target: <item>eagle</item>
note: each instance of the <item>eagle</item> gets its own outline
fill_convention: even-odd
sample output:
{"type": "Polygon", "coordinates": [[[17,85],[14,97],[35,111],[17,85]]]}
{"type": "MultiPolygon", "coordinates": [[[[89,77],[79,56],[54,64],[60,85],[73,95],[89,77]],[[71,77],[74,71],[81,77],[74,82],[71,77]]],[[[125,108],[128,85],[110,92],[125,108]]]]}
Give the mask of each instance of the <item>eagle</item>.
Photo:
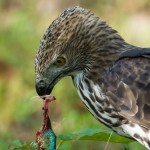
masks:
{"type": "Polygon", "coordinates": [[[90,10],[77,6],[75,7],[69,8],[63,11],[61,15],[53,21],[44,34],[36,53],[35,60],[36,88],[37,93],[39,96],[50,95],[53,88],[59,80],[66,76],[71,76],[73,82],[82,101],[90,112],[97,120],[121,135],[127,137],[132,138],[142,144],[148,149],[150,150],[150,48],[142,48],[134,46],[128,43],[121,37],[117,31],[113,29],[103,20],[93,14],[90,10]]]}

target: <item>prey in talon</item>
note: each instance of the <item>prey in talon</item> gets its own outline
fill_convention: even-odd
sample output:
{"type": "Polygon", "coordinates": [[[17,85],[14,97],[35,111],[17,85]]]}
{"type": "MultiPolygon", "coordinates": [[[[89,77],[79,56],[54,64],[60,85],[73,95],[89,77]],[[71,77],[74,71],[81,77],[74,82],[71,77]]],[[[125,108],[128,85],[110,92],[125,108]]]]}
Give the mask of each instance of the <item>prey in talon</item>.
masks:
{"type": "Polygon", "coordinates": [[[40,130],[38,132],[37,130],[36,137],[36,142],[33,142],[32,145],[38,149],[36,150],[56,150],[56,138],[55,134],[52,129],[50,118],[48,112],[49,111],[48,106],[51,101],[55,100],[55,97],[53,96],[47,95],[45,96],[41,96],[41,97],[43,101],[43,108],[42,108],[44,112],[43,113],[44,119],[43,124],[40,130]]]}

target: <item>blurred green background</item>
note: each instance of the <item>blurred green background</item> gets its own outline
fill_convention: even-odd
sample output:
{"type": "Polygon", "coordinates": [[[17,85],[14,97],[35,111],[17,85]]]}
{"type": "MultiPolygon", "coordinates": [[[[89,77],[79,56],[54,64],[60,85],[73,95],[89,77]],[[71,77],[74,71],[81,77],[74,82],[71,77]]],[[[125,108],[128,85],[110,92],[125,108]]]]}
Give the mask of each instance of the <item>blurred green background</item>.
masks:
{"type": "MultiPolygon", "coordinates": [[[[37,96],[35,91],[34,58],[35,53],[43,34],[49,25],[65,8],[77,5],[91,9],[96,15],[105,20],[123,36],[126,41],[137,46],[146,47],[150,46],[150,0],[91,0],[93,1],[87,0],[1,0],[0,3],[0,150],[8,150],[15,139],[18,139],[24,142],[30,142],[34,140],[36,131],[42,126],[42,103],[37,96]]],[[[53,92],[57,99],[50,107],[50,112],[53,128],[56,134],[69,133],[86,128],[107,128],[102,125],[91,116],[85,108],[79,98],[70,78],[65,78],[58,83],[53,92]]],[[[74,150],[78,149],[87,150],[96,150],[100,149],[103,150],[106,144],[102,142],[88,141],[75,141],[71,142],[67,142],[60,148],[63,150],[69,149],[74,150]]],[[[120,144],[112,144],[110,143],[107,149],[116,150],[123,150],[123,146],[120,144]]],[[[142,146],[134,142],[130,147],[137,150],[145,150],[142,146]]]]}

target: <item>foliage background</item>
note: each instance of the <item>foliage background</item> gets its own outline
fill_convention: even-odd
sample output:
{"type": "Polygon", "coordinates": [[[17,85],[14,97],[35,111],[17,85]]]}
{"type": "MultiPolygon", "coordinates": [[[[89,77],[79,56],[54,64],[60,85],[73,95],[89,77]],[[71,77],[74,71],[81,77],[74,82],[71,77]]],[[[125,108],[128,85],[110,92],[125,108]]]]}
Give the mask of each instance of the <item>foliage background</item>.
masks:
{"type": "MultiPolygon", "coordinates": [[[[41,38],[46,29],[49,25],[65,8],[77,5],[91,9],[96,15],[105,20],[123,36],[125,40],[137,46],[146,47],[150,46],[149,42],[150,40],[150,0],[127,0],[123,1],[119,0],[44,0],[1,0],[0,3],[0,149],[5,150],[10,149],[10,146],[14,140],[18,139],[22,141],[30,142],[35,139],[35,132],[38,130],[42,123],[42,102],[37,98],[33,97],[37,95],[35,91],[34,58],[35,52],[39,44],[41,38]]],[[[95,120],[85,108],[79,98],[70,78],[65,78],[58,83],[53,92],[57,99],[50,107],[50,111],[53,128],[56,134],[65,133],[69,133],[86,128],[100,128],[105,129],[107,128],[95,120]]],[[[92,150],[103,149],[107,143],[91,141],[75,141],[71,142],[67,142],[60,148],[63,150],[69,149],[74,150],[78,149],[87,150],[92,150]]],[[[122,150],[123,146],[119,144],[110,143],[107,149],[116,150],[122,150]]],[[[131,149],[145,150],[142,146],[136,143],[130,144],[131,149]]]]}

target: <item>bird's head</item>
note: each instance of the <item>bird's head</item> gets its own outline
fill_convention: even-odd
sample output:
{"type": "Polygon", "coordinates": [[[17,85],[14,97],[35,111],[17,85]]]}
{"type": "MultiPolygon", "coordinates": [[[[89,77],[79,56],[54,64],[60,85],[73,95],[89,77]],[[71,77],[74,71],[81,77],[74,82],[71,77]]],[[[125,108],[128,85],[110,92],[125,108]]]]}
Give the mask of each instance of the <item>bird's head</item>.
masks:
{"type": "MultiPolygon", "coordinates": [[[[74,75],[89,68],[94,61],[100,57],[97,52],[101,46],[103,50],[107,42],[105,37],[108,37],[109,30],[110,29],[105,22],[100,20],[99,18],[94,16],[89,10],[84,9],[80,7],[74,7],[66,10],[55,20],[54,20],[45,33],[42,39],[39,47],[36,54],[35,61],[36,83],[36,88],[38,95],[42,96],[43,95],[49,95],[52,90],[54,86],[59,80],[65,76],[70,75],[74,75]],[[108,28],[108,31],[100,30],[103,29],[108,28]]],[[[117,35],[114,29],[112,33],[117,35]]],[[[100,58],[104,58],[104,54],[103,56],[100,58]]],[[[111,40],[111,35],[109,37],[111,40]]]]}

